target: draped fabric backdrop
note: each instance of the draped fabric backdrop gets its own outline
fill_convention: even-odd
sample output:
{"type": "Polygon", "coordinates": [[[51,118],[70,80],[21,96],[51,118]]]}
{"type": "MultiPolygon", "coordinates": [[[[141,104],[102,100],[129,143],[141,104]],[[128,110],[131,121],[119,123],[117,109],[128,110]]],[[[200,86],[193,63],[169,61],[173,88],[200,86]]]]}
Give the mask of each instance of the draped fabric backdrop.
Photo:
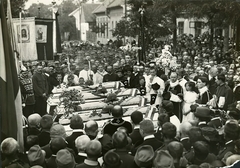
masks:
{"type": "Polygon", "coordinates": [[[47,35],[46,42],[39,42],[36,40],[37,51],[38,59],[39,60],[53,60],[53,20],[51,19],[40,19],[36,18],[35,22],[36,26],[39,25],[46,25],[47,27],[47,32],[46,37],[47,35]]]}
{"type": "Polygon", "coordinates": [[[1,138],[6,137],[12,137],[17,140],[20,145],[21,151],[23,151],[23,141],[22,108],[21,95],[20,90],[17,72],[15,61],[14,54],[11,43],[11,39],[9,36],[9,27],[7,27],[6,17],[3,6],[2,1],[0,1],[0,96],[0,105],[1,127],[1,138]]]}

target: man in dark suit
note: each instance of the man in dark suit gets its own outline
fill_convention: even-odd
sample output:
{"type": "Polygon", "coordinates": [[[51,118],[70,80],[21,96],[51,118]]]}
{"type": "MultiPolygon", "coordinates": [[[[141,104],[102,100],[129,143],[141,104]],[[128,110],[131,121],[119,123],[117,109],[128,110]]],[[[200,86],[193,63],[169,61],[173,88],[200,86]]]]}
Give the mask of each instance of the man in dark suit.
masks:
{"type": "Polygon", "coordinates": [[[29,126],[28,131],[28,135],[34,135],[38,136],[39,133],[40,135],[40,126],[41,116],[39,114],[35,113],[33,114],[31,114],[28,118],[28,128],[29,126]]]}
{"type": "MultiPolygon", "coordinates": [[[[66,136],[66,132],[64,127],[60,124],[55,124],[51,127],[50,132],[50,137],[52,141],[54,138],[58,138],[59,137],[64,139],[65,141],[66,136]]],[[[48,144],[44,146],[43,145],[42,150],[43,150],[47,153],[46,154],[45,158],[47,159],[51,157],[52,156],[52,152],[50,146],[50,144],[48,144]]],[[[74,157],[75,158],[76,158],[76,154],[75,153],[72,149],[68,148],[65,148],[70,152],[71,152],[74,157]]]]}
{"type": "Polygon", "coordinates": [[[61,150],[61,149],[65,149],[67,146],[66,141],[61,137],[56,137],[58,138],[53,138],[50,143],[50,148],[52,152],[52,154],[50,158],[46,159],[46,166],[49,168],[57,168],[56,159],[57,152],[61,150]]]}
{"type": "Polygon", "coordinates": [[[141,142],[143,141],[143,137],[141,136],[139,128],[140,128],[139,122],[140,123],[143,119],[143,115],[140,111],[136,111],[131,114],[131,119],[133,127],[133,131],[132,132],[129,136],[131,138],[133,146],[134,145],[139,141],[141,142]]]}
{"type": "Polygon", "coordinates": [[[209,90],[212,95],[214,95],[216,92],[217,85],[216,81],[216,77],[218,74],[218,69],[215,67],[211,67],[213,68],[210,68],[208,77],[209,81],[209,90]]]}
{"type": "Polygon", "coordinates": [[[41,131],[39,135],[38,136],[39,142],[39,146],[42,147],[48,144],[49,144],[50,140],[50,128],[51,128],[53,123],[53,119],[51,115],[45,115],[41,118],[40,123],[41,131]]]}
{"type": "Polygon", "coordinates": [[[82,118],[78,115],[75,115],[71,118],[70,123],[70,128],[73,129],[72,134],[70,136],[66,137],[66,141],[68,142],[68,147],[74,150],[77,155],[77,150],[75,146],[75,141],[79,136],[84,135],[83,127],[84,127],[82,118]]]}
{"type": "Polygon", "coordinates": [[[84,160],[84,163],[80,164],[77,165],[76,168],[101,168],[101,167],[98,161],[98,158],[101,157],[102,152],[101,148],[102,150],[101,144],[100,142],[96,140],[93,140],[89,142],[86,148],[87,159],[84,160]]]}
{"type": "Polygon", "coordinates": [[[133,72],[130,78],[130,88],[139,88],[140,84],[139,83],[141,75],[138,70],[138,66],[136,65],[134,65],[133,68],[133,72]]]}
{"type": "Polygon", "coordinates": [[[108,73],[103,76],[103,82],[117,81],[118,79],[117,73],[116,75],[113,71],[113,67],[110,65],[108,66],[107,67],[107,71],[108,73]]]}
{"type": "Polygon", "coordinates": [[[103,134],[107,134],[111,136],[113,135],[116,130],[120,127],[122,127],[126,128],[127,132],[127,133],[131,133],[132,131],[132,126],[130,122],[126,121],[123,118],[122,120],[123,115],[123,111],[122,106],[118,105],[115,105],[112,110],[112,115],[114,119],[112,120],[104,126],[103,130],[103,134]]]}
{"type": "Polygon", "coordinates": [[[180,121],[182,121],[182,106],[181,106],[183,91],[182,87],[179,83],[178,78],[178,74],[175,72],[171,72],[170,77],[170,82],[166,84],[163,96],[164,101],[165,100],[170,100],[173,104],[173,111],[176,116],[177,116],[180,121]]]}
{"type": "Polygon", "coordinates": [[[154,151],[161,147],[163,143],[157,139],[155,138],[154,133],[155,133],[154,129],[154,125],[152,121],[148,119],[144,119],[144,120],[140,122],[140,133],[144,139],[143,144],[142,142],[139,146],[135,147],[132,151],[132,154],[135,154],[137,149],[141,146],[145,145],[149,145],[152,146],[152,147],[154,151]]]}
{"type": "Polygon", "coordinates": [[[227,121],[224,127],[224,137],[225,143],[221,148],[216,158],[220,160],[224,158],[225,154],[231,152],[231,153],[235,153],[235,145],[234,140],[235,142],[238,138],[239,140],[239,132],[240,128],[238,124],[237,120],[232,119],[227,121]]]}
{"type": "MultiPolygon", "coordinates": [[[[91,140],[98,139],[102,146],[102,153],[104,154],[108,151],[113,148],[112,143],[112,138],[111,136],[107,134],[101,135],[98,134],[99,130],[98,124],[97,122],[93,120],[89,120],[89,121],[85,123],[85,125],[84,129],[86,134],[91,140]]],[[[77,159],[76,160],[77,162],[77,159]]]]}
{"type": "Polygon", "coordinates": [[[75,160],[76,160],[76,163],[80,164],[84,162],[84,161],[87,157],[87,155],[85,151],[88,144],[91,140],[90,139],[87,135],[82,135],[78,137],[75,141],[75,145],[77,149],[78,153],[75,160]]]}
{"type": "Polygon", "coordinates": [[[157,125],[158,123],[158,128],[155,134],[154,135],[158,140],[163,142],[163,136],[162,129],[162,125],[167,122],[170,122],[170,118],[168,114],[166,113],[160,113],[158,117],[158,121],[157,125]]]}
{"type": "Polygon", "coordinates": [[[132,168],[134,164],[134,157],[128,153],[127,147],[128,145],[128,141],[127,137],[128,138],[126,133],[121,131],[116,131],[113,135],[113,145],[115,149],[113,151],[119,155],[122,161],[122,163],[120,167],[118,168],[132,168]]]}
{"type": "Polygon", "coordinates": [[[177,141],[177,139],[175,139],[177,131],[176,133],[176,126],[169,122],[167,122],[163,124],[162,127],[163,141],[164,139],[163,144],[159,149],[160,150],[165,150],[167,149],[167,145],[171,142],[173,141],[177,141]]]}

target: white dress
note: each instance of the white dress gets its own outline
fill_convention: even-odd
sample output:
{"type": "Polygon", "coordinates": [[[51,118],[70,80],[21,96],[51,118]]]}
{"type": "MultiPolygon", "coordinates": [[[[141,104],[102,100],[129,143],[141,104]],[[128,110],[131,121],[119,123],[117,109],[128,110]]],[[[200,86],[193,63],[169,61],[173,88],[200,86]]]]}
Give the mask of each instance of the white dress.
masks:
{"type": "Polygon", "coordinates": [[[195,117],[193,113],[192,114],[190,106],[194,104],[195,104],[195,103],[198,98],[198,94],[196,92],[190,91],[186,91],[184,94],[183,99],[184,99],[182,111],[183,113],[183,118],[182,122],[190,121],[195,119],[195,117]]]}

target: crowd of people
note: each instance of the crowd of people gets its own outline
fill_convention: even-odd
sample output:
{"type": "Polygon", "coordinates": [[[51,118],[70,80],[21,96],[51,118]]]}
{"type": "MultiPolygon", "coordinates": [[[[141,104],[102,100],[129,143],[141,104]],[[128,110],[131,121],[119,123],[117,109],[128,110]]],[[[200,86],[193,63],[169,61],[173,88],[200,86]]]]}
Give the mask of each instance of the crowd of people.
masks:
{"type": "Polygon", "coordinates": [[[175,168],[186,167],[223,167],[227,165],[232,165],[235,161],[240,160],[240,129],[239,125],[240,115],[240,58],[235,54],[230,42],[230,50],[223,53],[223,40],[219,37],[214,37],[214,46],[211,51],[208,47],[208,36],[204,35],[198,38],[191,36],[184,35],[179,39],[177,49],[172,54],[170,45],[159,43],[151,47],[147,55],[147,64],[137,60],[137,52],[131,44],[123,50],[116,49],[111,43],[105,46],[95,46],[87,45],[80,48],[72,48],[76,54],[70,55],[66,54],[54,62],[24,62],[19,77],[23,103],[23,115],[28,119],[28,127],[25,131],[25,153],[18,153],[19,146],[17,141],[10,137],[3,140],[1,144],[2,160],[2,167],[33,167],[56,168],[95,168],[102,167],[106,168],[163,167],[175,168]],[[137,88],[142,96],[149,96],[150,105],[158,110],[158,117],[157,128],[154,127],[154,123],[137,110],[131,114],[131,123],[123,119],[123,108],[119,105],[115,105],[111,111],[113,118],[100,129],[96,121],[91,120],[84,123],[79,115],[73,115],[70,121],[70,127],[73,131],[71,135],[67,135],[63,125],[53,122],[53,116],[47,114],[46,101],[54,87],[69,86],[80,86],[95,85],[113,81],[121,81],[125,88],[137,88]],[[177,125],[171,119],[175,115],[181,124],[177,125]]]}

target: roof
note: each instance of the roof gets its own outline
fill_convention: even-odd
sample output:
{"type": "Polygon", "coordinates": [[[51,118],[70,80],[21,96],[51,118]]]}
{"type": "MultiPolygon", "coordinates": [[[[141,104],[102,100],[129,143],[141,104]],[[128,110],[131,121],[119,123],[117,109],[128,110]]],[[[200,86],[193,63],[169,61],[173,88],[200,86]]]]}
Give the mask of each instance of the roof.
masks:
{"type": "Polygon", "coordinates": [[[96,14],[97,13],[105,13],[106,9],[106,6],[104,4],[100,4],[92,13],[96,14]]]}
{"type": "Polygon", "coordinates": [[[97,13],[105,13],[107,8],[119,7],[117,6],[122,7],[120,6],[124,5],[125,0],[106,0],[96,8],[92,13],[96,14],[97,13]]]}
{"type": "MultiPolygon", "coordinates": [[[[98,4],[88,4],[82,3],[82,12],[84,13],[85,21],[87,22],[91,22],[95,21],[95,15],[92,14],[92,12],[100,5],[98,4]]],[[[68,16],[72,16],[76,13],[79,12],[79,6],[78,8],[69,14],[68,16]]]]}
{"type": "Polygon", "coordinates": [[[94,22],[95,20],[95,16],[92,12],[100,5],[98,4],[82,4],[82,7],[85,19],[86,22],[94,22]]]}
{"type": "Polygon", "coordinates": [[[115,0],[111,2],[107,7],[108,8],[118,7],[119,6],[124,5],[125,1],[126,0],[115,0]]]}

